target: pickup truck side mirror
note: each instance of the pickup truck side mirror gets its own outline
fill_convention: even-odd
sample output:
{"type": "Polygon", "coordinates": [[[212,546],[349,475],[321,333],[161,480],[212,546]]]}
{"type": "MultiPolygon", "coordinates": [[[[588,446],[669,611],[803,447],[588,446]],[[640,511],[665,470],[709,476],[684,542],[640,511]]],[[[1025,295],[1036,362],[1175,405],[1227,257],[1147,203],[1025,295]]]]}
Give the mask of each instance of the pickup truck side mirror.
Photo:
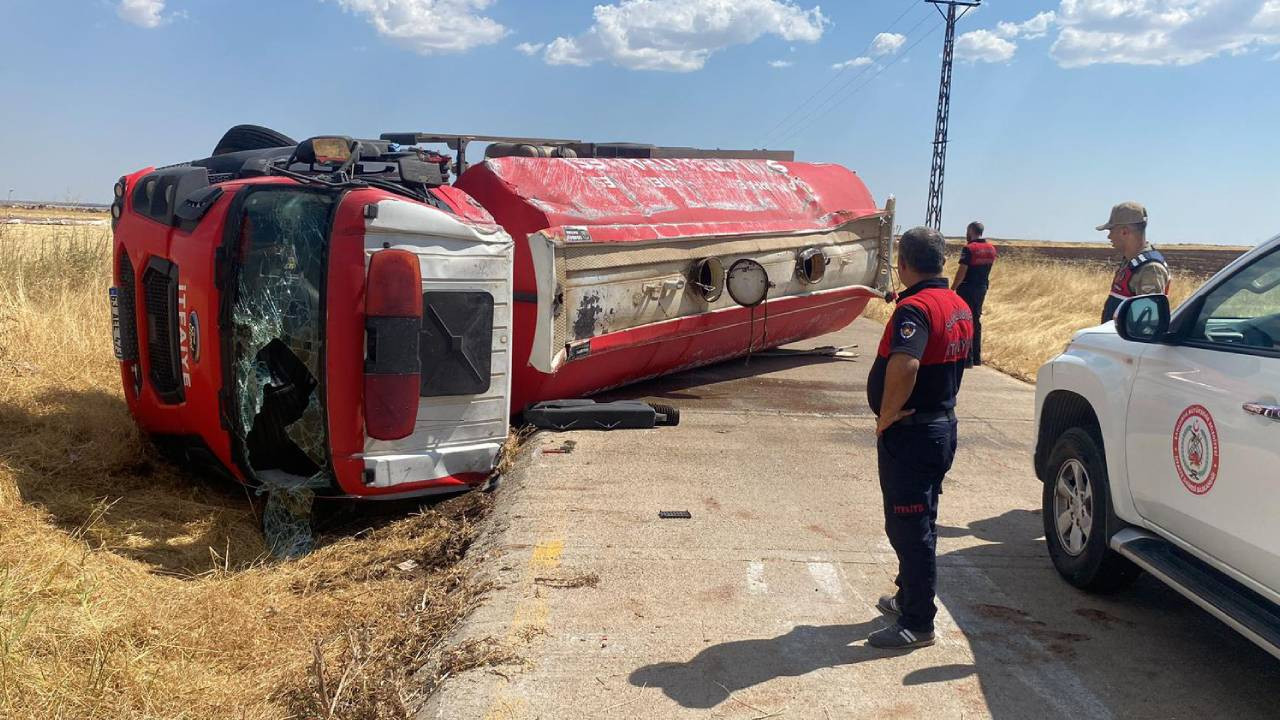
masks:
{"type": "Polygon", "coordinates": [[[1154,294],[1129,298],[1122,302],[1115,315],[1115,326],[1118,334],[1123,340],[1148,343],[1158,342],[1168,332],[1170,321],[1170,310],[1167,296],[1160,294],[1154,294]]]}

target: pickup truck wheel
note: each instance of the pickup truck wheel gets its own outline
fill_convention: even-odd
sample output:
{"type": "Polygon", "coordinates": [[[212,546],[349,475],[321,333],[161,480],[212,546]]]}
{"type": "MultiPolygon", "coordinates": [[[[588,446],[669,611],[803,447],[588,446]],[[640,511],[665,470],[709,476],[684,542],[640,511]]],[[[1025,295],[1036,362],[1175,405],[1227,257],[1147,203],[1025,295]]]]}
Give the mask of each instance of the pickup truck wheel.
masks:
{"type": "Polygon", "coordinates": [[[1049,458],[1050,476],[1044,486],[1042,507],[1045,537],[1050,556],[1058,572],[1071,584],[1083,589],[1101,592],[1118,590],[1133,580],[1140,572],[1135,565],[1109,548],[1107,526],[1110,499],[1109,486],[1104,457],[1092,435],[1082,428],[1072,428],[1063,433],[1056,442],[1049,458]]]}

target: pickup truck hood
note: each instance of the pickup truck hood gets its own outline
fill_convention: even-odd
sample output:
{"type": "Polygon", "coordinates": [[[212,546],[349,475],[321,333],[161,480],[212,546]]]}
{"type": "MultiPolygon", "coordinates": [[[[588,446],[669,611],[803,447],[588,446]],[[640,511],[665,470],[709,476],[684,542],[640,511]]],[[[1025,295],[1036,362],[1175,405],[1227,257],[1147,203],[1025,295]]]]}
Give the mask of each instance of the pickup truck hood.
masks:
{"type": "Polygon", "coordinates": [[[1076,332],[1072,337],[1072,341],[1089,336],[1109,335],[1116,336],[1114,321],[1109,321],[1100,325],[1082,329],[1076,332]]]}

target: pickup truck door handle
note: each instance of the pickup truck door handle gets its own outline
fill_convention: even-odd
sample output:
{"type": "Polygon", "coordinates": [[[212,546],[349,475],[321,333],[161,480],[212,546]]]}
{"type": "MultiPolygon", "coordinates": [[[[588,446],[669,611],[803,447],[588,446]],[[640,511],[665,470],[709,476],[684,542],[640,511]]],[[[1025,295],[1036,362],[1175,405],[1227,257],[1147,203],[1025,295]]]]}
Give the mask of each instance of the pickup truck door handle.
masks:
{"type": "Polygon", "coordinates": [[[1280,406],[1253,402],[1247,402],[1242,405],[1243,410],[1249,413],[1275,420],[1280,421],[1280,406]]]}

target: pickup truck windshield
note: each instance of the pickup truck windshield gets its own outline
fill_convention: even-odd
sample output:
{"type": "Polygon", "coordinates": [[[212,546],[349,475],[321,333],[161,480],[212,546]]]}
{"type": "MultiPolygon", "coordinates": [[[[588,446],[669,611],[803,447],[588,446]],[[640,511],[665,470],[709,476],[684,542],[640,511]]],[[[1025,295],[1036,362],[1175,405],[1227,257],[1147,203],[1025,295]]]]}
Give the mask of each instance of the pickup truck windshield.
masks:
{"type": "Polygon", "coordinates": [[[232,312],[230,374],[232,380],[236,433],[257,480],[269,491],[284,490],[309,506],[312,488],[327,486],[330,477],[322,383],[324,379],[322,359],[324,321],[322,291],[329,230],[337,195],[290,187],[249,191],[240,221],[236,286],[232,312]]]}

